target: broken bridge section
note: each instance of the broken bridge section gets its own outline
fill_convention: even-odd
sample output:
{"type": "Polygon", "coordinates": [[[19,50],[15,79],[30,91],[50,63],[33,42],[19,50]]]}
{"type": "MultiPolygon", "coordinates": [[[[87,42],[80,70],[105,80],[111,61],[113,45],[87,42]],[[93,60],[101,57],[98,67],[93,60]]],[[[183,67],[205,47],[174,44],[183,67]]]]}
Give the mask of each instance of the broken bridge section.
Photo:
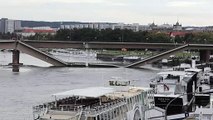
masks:
{"type": "Polygon", "coordinates": [[[153,56],[146,58],[140,61],[134,63],[127,66],[125,67],[130,68],[138,68],[142,66],[143,65],[154,62],[155,61],[156,61],[169,56],[178,52],[184,51],[184,50],[188,49],[189,44],[188,44],[181,46],[167,51],[153,56]]]}
{"type": "Polygon", "coordinates": [[[60,67],[64,66],[68,66],[68,63],[67,63],[52,56],[46,53],[39,50],[38,49],[31,46],[27,44],[20,41],[17,41],[16,43],[15,50],[18,50],[24,53],[28,54],[41,60],[51,64],[54,66],[60,67]]]}

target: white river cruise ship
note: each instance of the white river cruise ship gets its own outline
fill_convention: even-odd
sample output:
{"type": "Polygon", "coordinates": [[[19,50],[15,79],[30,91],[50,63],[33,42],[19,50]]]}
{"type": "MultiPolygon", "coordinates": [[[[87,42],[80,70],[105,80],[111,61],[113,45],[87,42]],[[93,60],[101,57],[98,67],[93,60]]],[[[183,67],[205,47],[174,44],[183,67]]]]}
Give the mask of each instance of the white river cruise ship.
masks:
{"type": "Polygon", "coordinates": [[[44,103],[44,104],[33,107],[34,120],[144,120],[148,119],[146,113],[147,110],[154,108],[154,97],[153,90],[149,88],[137,87],[129,86],[131,81],[109,81],[110,85],[109,87],[92,87],[80,89],[76,89],[64,92],[58,93],[53,95],[55,100],[51,102],[44,103]]]}

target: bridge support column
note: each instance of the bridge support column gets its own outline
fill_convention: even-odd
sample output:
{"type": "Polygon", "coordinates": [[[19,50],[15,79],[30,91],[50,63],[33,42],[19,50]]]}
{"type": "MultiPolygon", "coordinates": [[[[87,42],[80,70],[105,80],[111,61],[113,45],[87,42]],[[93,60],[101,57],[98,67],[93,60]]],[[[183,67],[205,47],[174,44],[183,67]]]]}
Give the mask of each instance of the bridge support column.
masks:
{"type": "Polygon", "coordinates": [[[12,71],[15,72],[19,72],[19,68],[20,64],[19,61],[20,55],[20,51],[18,50],[13,50],[12,53],[12,71]]]}
{"type": "Polygon", "coordinates": [[[211,51],[209,50],[200,50],[200,60],[202,63],[205,62],[209,62],[211,51]]]}

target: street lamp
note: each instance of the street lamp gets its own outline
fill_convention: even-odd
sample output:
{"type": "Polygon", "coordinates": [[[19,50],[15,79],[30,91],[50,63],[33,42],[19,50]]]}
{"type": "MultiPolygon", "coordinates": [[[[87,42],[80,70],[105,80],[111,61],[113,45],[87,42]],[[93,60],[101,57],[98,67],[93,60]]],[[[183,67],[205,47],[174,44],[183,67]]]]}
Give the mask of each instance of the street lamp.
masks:
{"type": "Polygon", "coordinates": [[[207,40],[207,39],[205,37],[204,42],[205,45],[207,40]]]}
{"type": "Polygon", "coordinates": [[[72,32],[71,34],[72,30],[70,28],[70,40],[71,42],[71,38],[72,32]]]}

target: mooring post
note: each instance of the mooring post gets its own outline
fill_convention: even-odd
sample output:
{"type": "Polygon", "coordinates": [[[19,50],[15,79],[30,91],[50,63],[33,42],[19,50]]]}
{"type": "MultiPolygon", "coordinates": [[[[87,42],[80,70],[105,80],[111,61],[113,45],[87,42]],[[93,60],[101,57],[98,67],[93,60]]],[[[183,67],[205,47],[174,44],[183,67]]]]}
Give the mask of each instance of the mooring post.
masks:
{"type": "Polygon", "coordinates": [[[19,72],[19,68],[20,64],[19,62],[20,52],[19,50],[12,50],[12,71],[15,72],[19,72]]]}

